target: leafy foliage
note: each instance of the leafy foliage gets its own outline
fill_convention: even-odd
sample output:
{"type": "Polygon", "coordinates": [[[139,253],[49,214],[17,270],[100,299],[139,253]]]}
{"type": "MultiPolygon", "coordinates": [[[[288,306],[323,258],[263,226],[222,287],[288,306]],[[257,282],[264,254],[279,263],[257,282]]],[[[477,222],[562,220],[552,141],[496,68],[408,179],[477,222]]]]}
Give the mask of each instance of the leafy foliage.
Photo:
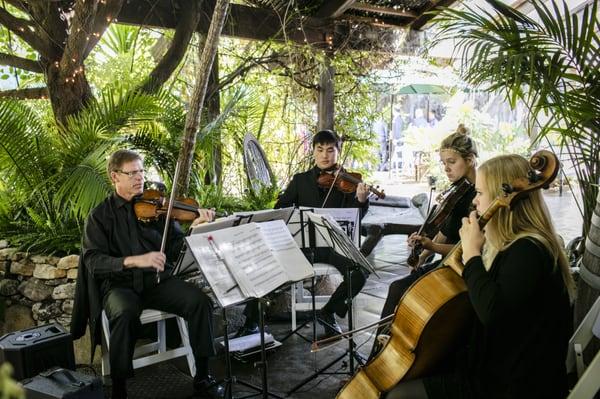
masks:
{"type": "Polygon", "coordinates": [[[496,0],[487,0],[493,11],[489,11],[464,5],[464,9],[445,9],[434,19],[442,27],[433,41],[434,45],[445,40],[455,40],[456,49],[461,59],[464,79],[472,84],[481,86],[490,91],[502,91],[513,106],[519,99],[526,104],[531,114],[531,130],[539,125],[538,141],[553,133],[558,134],[573,163],[584,202],[584,234],[588,231],[597,194],[600,175],[600,143],[596,138],[600,129],[600,40],[597,30],[600,23],[597,15],[598,1],[586,5],[580,13],[575,14],[570,11],[566,2],[560,4],[553,0],[549,5],[543,2],[532,2],[537,18],[532,18],[496,0]]]}

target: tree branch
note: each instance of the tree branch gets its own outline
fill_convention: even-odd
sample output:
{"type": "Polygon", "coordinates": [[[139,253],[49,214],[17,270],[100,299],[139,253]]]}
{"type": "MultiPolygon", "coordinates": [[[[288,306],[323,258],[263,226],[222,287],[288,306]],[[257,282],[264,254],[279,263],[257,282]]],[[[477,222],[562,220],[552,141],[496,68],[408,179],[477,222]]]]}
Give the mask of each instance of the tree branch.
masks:
{"type": "Polygon", "coordinates": [[[107,0],[106,2],[99,5],[97,10],[92,29],[90,33],[89,40],[83,54],[82,59],[86,59],[98,42],[107,28],[115,19],[118,15],[123,5],[124,0],[107,0]]]}
{"type": "Polygon", "coordinates": [[[49,53],[49,49],[46,43],[36,34],[31,30],[32,24],[30,20],[15,17],[4,8],[0,6],[0,24],[16,34],[44,57],[48,57],[49,53]]]}
{"type": "Polygon", "coordinates": [[[168,80],[183,58],[186,52],[189,43],[197,27],[201,17],[200,4],[200,0],[188,0],[182,4],[179,20],[174,36],[169,48],[150,74],[148,78],[140,88],[141,92],[151,93],[155,92],[168,80]]]}
{"type": "Polygon", "coordinates": [[[43,99],[48,98],[48,91],[46,87],[40,87],[38,88],[27,88],[23,89],[11,90],[0,91],[0,98],[26,99],[43,99]]]}
{"type": "Polygon", "coordinates": [[[39,73],[43,73],[44,71],[43,65],[38,61],[24,58],[9,54],[5,53],[0,53],[0,65],[6,65],[11,66],[33,72],[39,73]]]}

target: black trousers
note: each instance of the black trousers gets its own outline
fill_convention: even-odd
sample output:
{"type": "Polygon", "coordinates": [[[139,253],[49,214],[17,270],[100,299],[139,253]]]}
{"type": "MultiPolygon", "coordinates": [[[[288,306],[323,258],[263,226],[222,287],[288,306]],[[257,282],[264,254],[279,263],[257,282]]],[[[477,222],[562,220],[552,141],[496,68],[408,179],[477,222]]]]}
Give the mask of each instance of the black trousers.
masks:
{"type": "Polygon", "coordinates": [[[139,316],[144,309],[154,309],[175,314],[183,318],[188,322],[190,343],[199,372],[207,367],[207,358],[214,355],[212,317],[212,304],[210,299],[199,287],[175,277],[163,279],[160,284],[156,284],[154,274],[146,274],[144,280],[144,289],[139,293],[126,286],[112,286],[104,292],[103,306],[107,316],[111,330],[109,347],[109,355],[111,370],[111,377],[116,378],[127,378],[133,376],[133,369],[132,362],[136,338],[141,327],[139,316]]]}
{"type": "MultiPolygon", "coordinates": [[[[323,308],[327,312],[336,314],[340,317],[345,317],[347,310],[346,298],[347,298],[348,283],[346,280],[346,272],[351,263],[349,259],[336,253],[329,248],[318,248],[314,251],[314,255],[307,255],[312,258],[313,263],[316,262],[328,263],[334,266],[342,275],[344,279],[336,289],[328,301],[323,308]]],[[[355,297],[361,290],[365,284],[368,274],[362,270],[352,270],[350,276],[350,281],[352,292],[352,297],[355,297]]],[[[258,323],[259,318],[258,313],[258,302],[255,300],[247,303],[244,312],[246,319],[245,325],[250,325],[258,323]]]]}

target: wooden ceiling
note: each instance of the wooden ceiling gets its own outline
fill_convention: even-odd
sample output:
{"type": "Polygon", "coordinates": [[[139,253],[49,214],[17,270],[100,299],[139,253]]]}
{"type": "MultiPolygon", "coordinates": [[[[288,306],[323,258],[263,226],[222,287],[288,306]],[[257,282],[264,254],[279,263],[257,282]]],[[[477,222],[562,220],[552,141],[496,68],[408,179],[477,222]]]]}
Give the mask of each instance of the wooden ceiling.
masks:
{"type": "MultiPolygon", "coordinates": [[[[233,2],[222,34],[236,37],[255,40],[289,40],[300,43],[309,43],[327,48],[334,49],[344,46],[355,49],[366,49],[385,48],[397,39],[397,28],[420,29],[432,16],[424,14],[440,6],[448,6],[456,0],[295,0],[291,1],[279,0],[246,0],[233,2]]],[[[175,28],[180,14],[185,11],[187,2],[195,0],[128,0],[123,6],[118,18],[120,22],[163,28],[175,28]]],[[[203,0],[203,17],[198,27],[198,31],[207,32],[215,0],[203,0]]]]}

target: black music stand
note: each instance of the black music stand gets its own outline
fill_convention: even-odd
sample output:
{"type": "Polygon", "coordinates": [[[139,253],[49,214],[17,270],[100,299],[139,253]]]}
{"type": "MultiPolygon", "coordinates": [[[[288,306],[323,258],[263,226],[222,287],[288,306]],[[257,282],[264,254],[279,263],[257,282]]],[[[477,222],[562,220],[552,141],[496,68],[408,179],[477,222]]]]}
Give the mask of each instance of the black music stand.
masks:
{"type": "Polygon", "coordinates": [[[228,323],[226,307],[223,308],[224,345],[226,353],[226,376],[223,381],[225,384],[225,398],[229,399],[233,399],[233,384],[239,384],[250,388],[256,391],[256,393],[238,397],[235,399],[242,399],[261,396],[265,399],[272,397],[279,399],[283,399],[283,397],[268,391],[268,366],[266,358],[266,348],[264,336],[265,330],[264,317],[263,298],[258,298],[260,337],[261,335],[260,353],[261,359],[259,362],[255,362],[255,366],[261,369],[262,382],[260,386],[238,379],[232,374],[231,357],[229,349],[228,323]]]}
{"type": "MultiPolygon", "coordinates": [[[[311,279],[312,318],[305,320],[283,337],[279,342],[284,342],[292,336],[296,335],[307,342],[312,344],[316,339],[316,321],[317,323],[315,294],[316,284],[316,279],[314,274],[311,279]],[[312,321],[313,322],[312,333],[312,340],[302,335],[299,331],[312,321]]],[[[301,249],[311,264],[314,265],[314,255],[316,248],[315,232],[314,227],[305,216],[305,212],[313,212],[313,208],[306,208],[304,209],[298,209],[300,218],[299,223],[299,229],[296,234],[300,233],[301,243],[301,249]],[[305,228],[308,228],[308,240],[309,244],[307,247],[307,240],[305,232],[305,228]]],[[[290,299],[295,300],[295,298],[290,299]]]]}
{"type": "MultiPolygon", "coordinates": [[[[351,332],[354,328],[353,311],[353,300],[351,280],[351,273],[356,270],[364,269],[371,273],[378,275],[369,262],[341,228],[331,219],[326,215],[317,215],[312,213],[308,214],[309,222],[334,251],[350,260],[350,264],[346,269],[345,278],[347,285],[347,295],[346,302],[348,309],[348,328],[351,332]]],[[[353,338],[351,335],[348,339],[348,349],[342,354],[320,369],[316,370],[313,374],[306,378],[285,394],[290,395],[321,374],[345,374],[354,375],[355,369],[355,360],[363,366],[364,360],[356,350],[353,338]],[[348,356],[349,364],[349,368],[348,372],[338,373],[339,372],[329,373],[325,372],[335,364],[346,357],[348,356]]],[[[314,291],[313,294],[313,314],[315,314],[314,299],[314,291]]]]}

